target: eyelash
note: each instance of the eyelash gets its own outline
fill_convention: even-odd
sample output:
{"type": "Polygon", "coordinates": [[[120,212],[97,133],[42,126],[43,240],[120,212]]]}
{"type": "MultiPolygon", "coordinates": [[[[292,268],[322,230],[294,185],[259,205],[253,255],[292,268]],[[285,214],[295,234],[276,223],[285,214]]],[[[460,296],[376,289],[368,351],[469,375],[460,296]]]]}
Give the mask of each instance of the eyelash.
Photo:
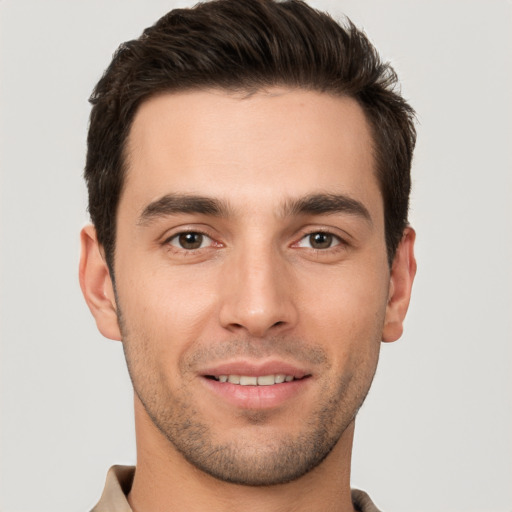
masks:
{"type": "MultiPolygon", "coordinates": [[[[200,250],[205,249],[212,245],[222,246],[223,245],[217,242],[209,235],[203,231],[199,230],[186,230],[174,234],[166,239],[163,244],[167,246],[174,250],[189,253],[200,250]],[[205,247],[200,247],[193,249],[189,249],[172,244],[173,240],[179,240],[179,238],[187,235],[199,235],[206,238],[210,240],[210,244],[205,247]]],[[[201,243],[202,246],[204,239],[201,243]]]]}
{"type": "MultiPolygon", "coordinates": [[[[222,243],[216,242],[214,238],[205,232],[200,230],[186,230],[174,234],[166,239],[163,244],[175,251],[178,251],[184,253],[191,253],[205,249],[207,249],[212,246],[217,247],[222,247],[222,243]],[[210,240],[210,243],[205,247],[187,248],[173,244],[172,242],[185,235],[199,235],[210,240]]],[[[320,229],[316,229],[303,233],[299,239],[290,246],[300,248],[299,244],[303,241],[315,235],[323,235],[332,238],[330,247],[321,248],[310,247],[302,247],[305,249],[309,249],[319,254],[345,249],[349,245],[346,240],[335,234],[329,231],[320,229]]],[[[204,240],[201,240],[201,245],[203,244],[204,240]]]]}
{"type": "Polygon", "coordinates": [[[349,245],[346,240],[330,231],[321,229],[316,229],[304,233],[292,246],[298,247],[301,242],[310,238],[315,235],[322,235],[332,237],[332,242],[335,245],[330,245],[329,247],[323,248],[306,247],[306,249],[314,250],[317,254],[331,252],[339,250],[344,249],[349,245]]]}

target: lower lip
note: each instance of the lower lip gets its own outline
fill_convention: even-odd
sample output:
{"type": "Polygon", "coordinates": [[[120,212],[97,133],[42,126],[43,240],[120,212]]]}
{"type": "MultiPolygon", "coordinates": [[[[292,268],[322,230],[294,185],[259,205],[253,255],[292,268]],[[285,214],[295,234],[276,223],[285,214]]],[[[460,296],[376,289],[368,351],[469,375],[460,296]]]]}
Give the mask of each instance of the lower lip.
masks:
{"type": "Polygon", "coordinates": [[[216,380],[203,377],[202,380],[207,387],[215,394],[230,404],[243,409],[271,409],[279,406],[303,392],[312,378],[307,377],[289,382],[267,386],[245,386],[234,384],[228,382],[222,383],[216,380]]]}

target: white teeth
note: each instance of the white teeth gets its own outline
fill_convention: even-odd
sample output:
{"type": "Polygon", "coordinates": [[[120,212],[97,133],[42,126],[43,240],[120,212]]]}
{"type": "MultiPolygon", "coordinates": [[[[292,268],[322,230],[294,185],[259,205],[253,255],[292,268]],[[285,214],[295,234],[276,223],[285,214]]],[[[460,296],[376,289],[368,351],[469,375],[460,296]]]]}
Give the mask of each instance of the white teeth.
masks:
{"type": "Polygon", "coordinates": [[[228,382],[234,384],[245,386],[257,386],[255,385],[263,386],[267,386],[276,384],[280,384],[286,382],[290,382],[294,380],[294,377],[290,375],[280,374],[273,375],[269,375],[256,377],[256,376],[225,375],[221,375],[215,378],[220,382],[224,383],[228,382]]]}
{"type": "Polygon", "coordinates": [[[258,384],[258,379],[257,377],[249,376],[240,376],[240,385],[241,385],[245,386],[250,385],[254,386],[258,384]]]}
{"type": "Polygon", "coordinates": [[[257,384],[261,386],[266,386],[275,384],[275,376],[273,375],[269,375],[267,376],[261,376],[257,378],[257,384]]]}

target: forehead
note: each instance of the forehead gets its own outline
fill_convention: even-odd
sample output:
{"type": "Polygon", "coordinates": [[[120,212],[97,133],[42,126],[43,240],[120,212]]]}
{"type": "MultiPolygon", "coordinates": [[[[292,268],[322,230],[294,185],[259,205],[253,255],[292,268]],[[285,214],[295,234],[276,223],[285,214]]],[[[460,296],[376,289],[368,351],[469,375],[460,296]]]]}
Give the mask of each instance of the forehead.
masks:
{"type": "Polygon", "coordinates": [[[321,192],[349,194],[380,210],[382,201],[375,175],[371,133],[363,111],[355,100],[311,91],[275,88],[250,95],[237,94],[219,90],[210,90],[162,94],[143,102],[136,115],[128,138],[126,157],[127,173],[120,208],[127,205],[139,211],[148,202],[170,193],[211,195],[247,209],[258,200],[267,209],[273,200],[276,204],[286,198],[321,192]]]}

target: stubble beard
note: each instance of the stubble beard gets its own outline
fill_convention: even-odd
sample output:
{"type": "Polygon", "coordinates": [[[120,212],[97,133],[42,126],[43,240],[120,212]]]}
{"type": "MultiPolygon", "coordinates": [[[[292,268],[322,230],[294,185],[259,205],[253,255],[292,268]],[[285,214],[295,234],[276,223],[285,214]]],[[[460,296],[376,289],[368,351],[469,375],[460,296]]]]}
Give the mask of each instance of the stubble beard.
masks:
{"type": "MultiPolygon", "coordinates": [[[[323,397],[308,418],[298,416],[293,420],[303,424],[299,434],[289,435],[285,433],[265,434],[265,426],[272,422],[272,413],[261,411],[244,411],[240,413],[247,425],[247,436],[219,441],[216,437],[212,427],[188,399],[187,389],[170,389],[163,375],[159,375],[151,356],[151,340],[138,338],[133,344],[122,321],[123,344],[129,372],[135,392],[152,422],[175,449],[191,464],[205,473],[221,481],[248,486],[269,486],[283,484],[298,479],[318,466],[331,452],[354,419],[368,392],[374,375],[378,357],[360,374],[340,375],[335,385],[324,383],[324,389],[317,395],[323,397]]],[[[280,347],[280,355],[287,351],[296,355],[298,346],[304,348],[304,343],[297,341],[269,340],[268,346],[272,352],[267,354],[261,343],[254,345],[248,340],[237,340],[223,345],[224,352],[239,355],[275,355],[275,347],[280,347]]],[[[313,348],[305,358],[327,361],[327,357],[319,348],[313,348]]],[[[210,350],[205,354],[198,351],[195,359],[209,359],[210,350]]],[[[184,366],[190,365],[193,358],[184,366]]]]}
{"type": "MultiPolygon", "coordinates": [[[[282,484],[298,479],[319,465],[330,453],[354,418],[357,411],[343,413],[339,413],[339,401],[334,399],[320,407],[304,425],[300,433],[294,437],[287,437],[283,434],[254,440],[251,436],[220,442],[216,441],[210,426],[202,420],[198,411],[175,396],[159,400],[152,400],[159,395],[147,391],[144,386],[138,386],[137,395],[153,423],[173,446],[190,464],[221,481],[250,486],[268,486],[282,484]]],[[[257,429],[271,421],[271,414],[249,412],[243,415],[247,423],[247,430],[257,429]]],[[[343,394],[345,386],[341,385],[339,394],[343,394]]],[[[305,420],[299,417],[295,421],[300,422],[305,420]]]]}

